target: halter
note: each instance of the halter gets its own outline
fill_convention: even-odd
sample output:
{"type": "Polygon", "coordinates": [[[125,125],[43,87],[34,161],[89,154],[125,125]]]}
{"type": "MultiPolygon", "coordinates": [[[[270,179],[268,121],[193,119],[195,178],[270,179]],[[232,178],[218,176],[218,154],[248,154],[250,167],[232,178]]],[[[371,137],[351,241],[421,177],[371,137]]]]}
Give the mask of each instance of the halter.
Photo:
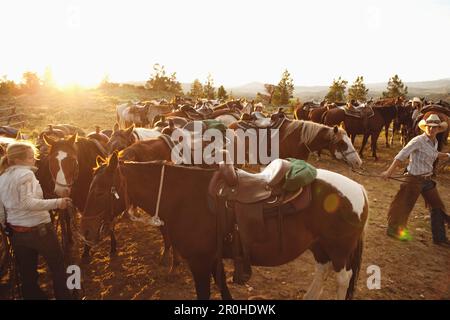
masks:
{"type": "MultiPolygon", "coordinates": [[[[342,155],[344,161],[348,163],[352,163],[349,160],[347,156],[354,153],[358,153],[357,152],[356,150],[352,150],[344,152],[343,150],[339,150],[337,147],[336,150],[340,152],[342,155]]],[[[336,142],[333,138],[330,142],[330,147],[334,141],[336,144],[336,142]]],[[[335,156],[334,154],[333,156],[335,156]]]]}

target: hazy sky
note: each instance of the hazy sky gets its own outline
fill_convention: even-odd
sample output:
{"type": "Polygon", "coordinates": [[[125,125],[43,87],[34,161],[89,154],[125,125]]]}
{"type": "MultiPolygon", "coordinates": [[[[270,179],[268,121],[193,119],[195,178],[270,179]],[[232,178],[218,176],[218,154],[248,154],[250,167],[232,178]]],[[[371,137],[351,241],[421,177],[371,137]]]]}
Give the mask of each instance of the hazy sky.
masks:
{"type": "Polygon", "coordinates": [[[288,69],[297,85],[330,84],[333,78],[340,76],[352,83],[357,75],[364,75],[366,82],[386,82],[395,72],[405,81],[431,80],[450,77],[450,0],[431,1],[421,0],[389,1],[371,0],[310,1],[278,0],[179,0],[123,1],[61,0],[49,1],[1,0],[0,5],[0,76],[6,74],[11,79],[17,80],[25,70],[34,70],[41,74],[49,65],[58,84],[76,83],[95,84],[107,73],[112,81],[146,80],[149,76],[154,63],[163,64],[169,73],[176,71],[179,82],[191,82],[198,77],[203,83],[210,72],[216,85],[234,86],[253,81],[277,84],[284,69],[288,69]]]}

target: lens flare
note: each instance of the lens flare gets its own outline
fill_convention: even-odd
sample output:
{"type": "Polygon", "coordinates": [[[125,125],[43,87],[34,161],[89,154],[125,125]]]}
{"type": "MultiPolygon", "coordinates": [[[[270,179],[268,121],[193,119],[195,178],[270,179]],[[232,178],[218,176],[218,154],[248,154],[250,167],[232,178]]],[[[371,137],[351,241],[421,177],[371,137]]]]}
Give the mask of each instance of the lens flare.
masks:
{"type": "Polygon", "coordinates": [[[329,213],[333,213],[338,209],[340,202],[338,195],[334,193],[328,194],[324,201],[323,206],[324,210],[329,213]]]}
{"type": "Polygon", "coordinates": [[[405,241],[409,241],[412,240],[412,237],[408,230],[409,229],[403,228],[402,227],[399,231],[398,235],[400,239],[401,240],[405,241]]]}

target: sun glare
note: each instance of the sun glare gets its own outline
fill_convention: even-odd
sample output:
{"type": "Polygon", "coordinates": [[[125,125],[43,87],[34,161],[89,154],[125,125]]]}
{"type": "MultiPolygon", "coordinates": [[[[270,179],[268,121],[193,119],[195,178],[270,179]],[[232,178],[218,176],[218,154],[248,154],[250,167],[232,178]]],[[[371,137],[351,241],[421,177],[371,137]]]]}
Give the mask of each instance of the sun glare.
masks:
{"type": "Polygon", "coordinates": [[[53,71],[53,81],[55,86],[60,89],[64,89],[73,87],[77,87],[90,88],[98,86],[103,76],[80,71],[68,70],[62,70],[60,71],[53,71]]]}

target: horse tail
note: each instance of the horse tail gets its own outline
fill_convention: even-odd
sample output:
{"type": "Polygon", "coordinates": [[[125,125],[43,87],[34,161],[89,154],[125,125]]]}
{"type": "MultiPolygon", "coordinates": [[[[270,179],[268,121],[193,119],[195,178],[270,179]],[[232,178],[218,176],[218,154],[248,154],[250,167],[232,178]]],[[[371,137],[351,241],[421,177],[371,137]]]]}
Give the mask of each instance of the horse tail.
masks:
{"type": "Polygon", "coordinates": [[[361,266],[362,257],[363,251],[363,246],[364,232],[361,232],[360,236],[357,243],[356,247],[352,253],[350,260],[350,266],[352,270],[352,274],[347,291],[346,296],[346,300],[349,300],[353,298],[353,296],[358,278],[361,266]]]}
{"type": "Polygon", "coordinates": [[[298,116],[298,113],[301,107],[299,106],[295,108],[294,113],[294,119],[296,120],[300,120],[298,116]]]}

